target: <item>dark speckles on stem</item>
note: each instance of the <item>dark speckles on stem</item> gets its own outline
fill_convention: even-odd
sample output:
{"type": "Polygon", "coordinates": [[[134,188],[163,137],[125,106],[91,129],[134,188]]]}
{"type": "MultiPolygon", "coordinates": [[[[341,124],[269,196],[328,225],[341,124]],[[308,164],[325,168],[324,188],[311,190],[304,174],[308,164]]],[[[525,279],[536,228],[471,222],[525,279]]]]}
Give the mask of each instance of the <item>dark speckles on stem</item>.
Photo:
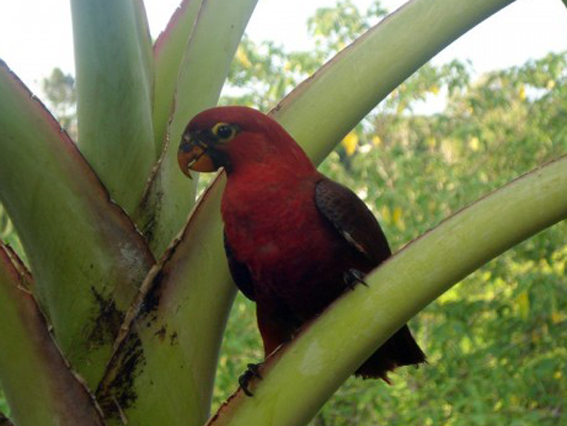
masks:
{"type": "Polygon", "coordinates": [[[162,326],[155,334],[159,339],[162,343],[163,342],[166,336],[167,332],[167,330],[165,326],[162,326]]]}
{"type": "Polygon", "coordinates": [[[170,335],[170,345],[173,346],[177,344],[178,344],[178,336],[177,332],[175,332],[170,335]]]}
{"type": "Polygon", "coordinates": [[[93,287],[91,287],[91,292],[96,302],[97,310],[92,330],[89,330],[88,339],[91,345],[102,345],[113,342],[118,334],[121,325],[124,319],[124,312],[117,309],[115,303],[110,297],[106,298],[102,295],[93,287]]]}
{"type": "Polygon", "coordinates": [[[157,225],[156,214],[152,213],[148,213],[147,217],[145,219],[147,220],[142,225],[141,231],[147,241],[152,241],[154,237],[155,231],[155,229],[157,225]]]}
{"type": "Polygon", "coordinates": [[[139,318],[148,318],[149,320],[148,325],[158,317],[154,314],[159,305],[161,293],[161,283],[166,275],[161,270],[156,273],[148,292],[145,297],[139,313],[139,318]]]}
{"type": "Polygon", "coordinates": [[[145,358],[143,352],[143,347],[140,339],[137,334],[131,333],[125,340],[119,349],[117,354],[112,359],[104,379],[96,392],[97,400],[101,409],[107,418],[111,418],[120,419],[122,411],[134,405],[138,397],[134,385],[134,378],[139,375],[145,365],[145,358]]]}
{"type": "MultiPolygon", "coordinates": [[[[120,343],[106,370],[104,378],[96,392],[97,400],[106,417],[120,421],[129,408],[135,405],[138,398],[136,385],[137,379],[143,373],[146,363],[143,344],[136,330],[142,333],[149,331],[141,329],[145,327],[152,330],[155,336],[164,343],[177,344],[177,333],[169,331],[166,326],[158,321],[158,309],[161,299],[164,282],[167,277],[167,273],[159,269],[149,284],[135,319],[136,327],[130,328],[124,339],[120,343]]],[[[104,299],[100,298],[100,306],[104,305],[104,299]]],[[[171,250],[167,253],[171,255],[175,252],[171,250]]]]}
{"type": "Polygon", "coordinates": [[[155,235],[157,223],[156,217],[158,216],[161,209],[163,195],[163,191],[157,191],[153,193],[149,190],[152,186],[152,184],[157,175],[158,168],[155,167],[146,187],[145,193],[140,203],[139,209],[138,209],[142,216],[141,215],[140,229],[147,241],[152,241],[155,235]]]}

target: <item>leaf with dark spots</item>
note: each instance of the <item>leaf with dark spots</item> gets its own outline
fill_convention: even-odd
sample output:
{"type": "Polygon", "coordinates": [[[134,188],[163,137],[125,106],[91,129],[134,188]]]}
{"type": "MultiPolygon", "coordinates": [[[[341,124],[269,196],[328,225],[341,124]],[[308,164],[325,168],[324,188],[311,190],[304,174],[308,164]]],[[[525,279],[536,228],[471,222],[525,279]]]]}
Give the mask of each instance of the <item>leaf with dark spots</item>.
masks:
{"type": "MultiPolygon", "coordinates": [[[[158,308],[160,300],[161,288],[160,284],[164,278],[164,273],[161,268],[155,275],[151,282],[151,283],[140,307],[139,314],[139,318],[145,318],[149,316],[158,308]]],[[[155,315],[153,315],[152,319],[155,319],[155,315]]]]}
{"type": "Polygon", "coordinates": [[[131,332],[123,342],[120,348],[110,362],[103,380],[96,391],[96,395],[98,403],[106,417],[120,419],[123,415],[123,411],[133,405],[136,401],[138,396],[133,385],[135,376],[140,374],[145,364],[142,345],[139,336],[131,332]]]}
{"type": "MultiPolygon", "coordinates": [[[[216,259],[225,259],[222,243],[222,225],[210,212],[219,210],[221,192],[207,190],[203,195],[204,204],[195,209],[179,239],[175,241],[145,278],[136,301],[127,312],[125,322],[121,329],[113,362],[107,371],[104,380],[104,394],[108,403],[112,403],[111,397],[124,393],[123,400],[127,402],[132,398],[125,398],[129,394],[136,394],[135,404],[120,405],[123,415],[132,424],[202,425],[208,413],[208,401],[204,396],[211,395],[216,363],[224,326],[235,291],[234,285],[230,282],[228,268],[225,262],[217,263],[216,259]],[[128,349],[123,341],[131,339],[133,333],[141,343],[142,360],[133,374],[129,374],[126,367],[119,367],[128,358],[121,354],[128,349]],[[156,394],[169,402],[163,410],[155,410],[156,394]],[[123,381],[114,379],[124,373],[134,382],[125,386],[123,381]],[[114,385],[127,390],[111,390],[114,385]],[[211,268],[210,259],[215,259],[215,267],[211,268]],[[163,368],[163,360],[167,358],[167,369],[163,368]],[[165,326],[165,341],[161,337],[165,326]]],[[[120,411],[116,408],[113,415],[118,416],[120,411]]]]}
{"type": "MultiPolygon", "coordinates": [[[[20,264],[12,257],[13,253],[4,246],[0,245],[0,337],[0,381],[7,400],[10,404],[11,416],[15,423],[23,425],[43,424],[48,417],[52,424],[84,426],[102,426],[103,422],[90,392],[81,380],[72,372],[49,331],[49,326],[26,282],[28,274],[22,272],[20,264]],[[32,389],[33,397],[29,396],[32,389]]],[[[0,425],[8,425],[12,424],[4,416],[0,416],[0,425]]]]}
{"type": "Polygon", "coordinates": [[[170,344],[171,346],[179,344],[178,343],[178,336],[177,332],[175,332],[170,335],[170,344]]]}
{"type": "Polygon", "coordinates": [[[97,292],[95,288],[91,287],[92,294],[95,299],[97,308],[97,314],[88,337],[90,343],[96,345],[103,345],[116,338],[123,322],[125,314],[116,308],[116,305],[113,299],[109,298],[104,298],[101,294],[97,292]]]}
{"type": "Polygon", "coordinates": [[[162,326],[155,334],[157,337],[158,335],[159,340],[163,342],[166,336],[167,332],[167,330],[165,326],[162,326]]]}
{"type": "Polygon", "coordinates": [[[20,236],[36,285],[30,287],[49,319],[59,346],[74,369],[93,387],[99,382],[110,357],[115,336],[109,331],[117,329],[118,315],[109,313],[115,309],[105,300],[103,309],[98,299],[92,296],[92,287],[105,299],[112,298],[117,311],[126,311],[137,293],[137,288],[154,262],[146,242],[122,208],[111,199],[108,192],[75,144],[49,112],[13,73],[0,60],[0,98],[7,102],[0,102],[0,198],[20,236]],[[94,345],[88,338],[93,329],[106,329],[104,333],[94,332],[98,340],[94,345]]]}

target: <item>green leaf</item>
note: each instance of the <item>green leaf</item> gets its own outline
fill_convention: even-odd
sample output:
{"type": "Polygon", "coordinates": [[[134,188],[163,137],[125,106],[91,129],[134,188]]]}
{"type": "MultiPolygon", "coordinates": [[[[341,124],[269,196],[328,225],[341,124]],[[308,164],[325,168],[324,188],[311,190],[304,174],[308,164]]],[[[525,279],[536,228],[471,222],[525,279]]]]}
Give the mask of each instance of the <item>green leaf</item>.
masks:
{"type": "MultiPolygon", "coordinates": [[[[196,179],[191,183],[180,171],[177,162],[177,149],[181,134],[188,121],[201,110],[215,105],[228,73],[230,64],[247,23],[258,0],[205,0],[200,8],[197,19],[188,40],[176,85],[175,108],[168,131],[170,143],[165,147],[159,165],[140,206],[136,214],[136,221],[147,236],[154,253],[162,253],[182,227],[194,203],[196,179]]],[[[173,37],[163,41],[173,43],[177,40],[173,37]]]]}
{"type": "Polygon", "coordinates": [[[129,306],[153,260],[143,239],[121,208],[111,202],[107,192],[68,136],[50,114],[9,70],[4,63],[0,63],[0,98],[7,101],[0,103],[0,199],[18,231],[36,281],[35,293],[52,324],[58,343],[73,367],[92,385],[100,379],[106,362],[110,356],[111,345],[120,325],[124,312],[129,306]]]}
{"type": "MultiPolygon", "coordinates": [[[[91,426],[103,426],[103,420],[93,404],[92,397],[84,385],[73,375],[48,331],[46,322],[28,288],[30,276],[23,271],[20,264],[12,262],[14,254],[3,245],[0,245],[0,336],[0,380],[11,410],[11,416],[19,426],[64,425],[91,426]]],[[[4,423],[0,414],[0,423],[4,423]]]]}
{"type": "MultiPolygon", "coordinates": [[[[131,0],[134,1],[132,5],[136,27],[136,32],[138,39],[142,65],[141,69],[144,73],[146,82],[150,91],[151,104],[153,105],[154,101],[154,91],[155,71],[153,47],[152,42],[152,38],[150,33],[149,24],[143,0],[131,0]]],[[[156,148],[155,154],[157,160],[160,151],[156,148]]]]}
{"type": "Polygon", "coordinates": [[[143,301],[131,312],[133,321],[128,335],[121,337],[122,343],[96,395],[109,424],[119,424],[123,415],[134,424],[161,424],[185,426],[192,425],[197,426],[202,425],[209,415],[213,385],[222,335],[236,289],[227,279],[228,271],[222,241],[222,226],[216,217],[205,214],[210,210],[220,209],[220,192],[207,191],[179,239],[168,251],[160,263],[153,268],[142,286],[143,301]]]}
{"type": "Polygon", "coordinates": [[[204,0],[184,0],[173,14],[166,28],[159,36],[154,46],[155,78],[155,98],[153,112],[153,120],[155,140],[157,152],[161,153],[166,141],[168,125],[175,106],[175,94],[177,79],[187,45],[199,11],[204,0]]]}
{"type": "Polygon", "coordinates": [[[157,155],[154,142],[152,123],[152,89],[153,85],[150,38],[141,1],[119,0],[108,2],[88,0],[72,0],[72,5],[76,68],[79,147],[113,197],[130,214],[138,205],[157,155]]]}
{"type": "Polygon", "coordinates": [[[314,416],[333,393],[369,356],[407,321],[448,289],[485,263],[527,238],[567,217],[567,155],[516,180],[482,199],[443,222],[438,227],[415,240],[364,278],[369,287],[360,286],[345,295],[308,326],[290,343],[277,352],[264,363],[260,372],[262,379],[250,384],[254,398],[248,398],[240,391],[223,406],[207,425],[212,426],[264,425],[283,426],[305,425],[314,416]]]}

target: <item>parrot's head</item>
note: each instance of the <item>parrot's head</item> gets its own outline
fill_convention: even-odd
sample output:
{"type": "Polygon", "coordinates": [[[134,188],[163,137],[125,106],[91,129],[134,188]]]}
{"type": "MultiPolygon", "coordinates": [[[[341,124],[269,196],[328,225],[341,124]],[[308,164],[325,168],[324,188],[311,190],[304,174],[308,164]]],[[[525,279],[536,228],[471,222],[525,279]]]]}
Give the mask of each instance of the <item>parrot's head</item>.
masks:
{"type": "Polygon", "coordinates": [[[215,171],[222,167],[229,173],[236,169],[246,165],[263,165],[288,164],[293,167],[301,169],[313,167],[309,159],[289,134],[274,120],[268,116],[252,108],[241,106],[214,107],[199,113],[190,121],[182,135],[178,153],[178,163],[183,173],[190,177],[189,170],[201,172],[210,172],[215,171]]]}

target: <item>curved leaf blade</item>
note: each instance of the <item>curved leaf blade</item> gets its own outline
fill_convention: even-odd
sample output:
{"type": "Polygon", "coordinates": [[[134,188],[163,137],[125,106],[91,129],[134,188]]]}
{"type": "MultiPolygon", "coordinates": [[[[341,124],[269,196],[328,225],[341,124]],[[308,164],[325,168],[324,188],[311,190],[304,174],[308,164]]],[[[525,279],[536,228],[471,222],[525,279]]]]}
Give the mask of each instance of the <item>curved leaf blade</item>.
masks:
{"type": "Polygon", "coordinates": [[[110,200],[107,192],[68,136],[43,106],[9,70],[4,63],[0,63],[0,173],[0,199],[11,218],[20,236],[36,281],[35,293],[52,324],[58,343],[73,367],[91,384],[98,382],[111,353],[111,346],[118,331],[124,312],[129,306],[153,260],[145,242],[124,212],[110,200]]]}
{"type": "MultiPolygon", "coordinates": [[[[29,285],[29,276],[22,274],[18,265],[12,263],[13,254],[6,250],[6,246],[0,245],[0,337],[0,380],[11,409],[13,419],[21,426],[54,425],[103,426],[102,418],[85,386],[72,373],[48,331],[47,324],[32,295],[26,289],[29,285]]],[[[3,423],[1,414],[0,423],[3,423]]]]}
{"type": "Polygon", "coordinates": [[[131,213],[140,201],[149,175],[157,157],[153,138],[152,119],[152,94],[153,86],[151,46],[143,5],[139,0],[119,0],[108,2],[85,0],[72,0],[72,7],[76,68],[79,147],[112,196],[125,210],[131,213]]]}
{"type": "Polygon", "coordinates": [[[160,154],[166,142],[168,125],[173,112],[175,100],[175,92],[177,79],[187,45],[203,0],[183,0],[172,16],[166,28],[159,36],[154,45],[155,79],[155,99],[153,111],[153,120],[156,148],[160,154]]]}
{"type": "Polygon", "coordinates": [[[214,379],[223,332],[236,289],[226,278],[228,272],[222,242],[222,224],[205,212],[220,207],[219,192],[206,192],[180,237],[147,277],[142,288],[144,299],[132,312],[133,320],[128,335],[124,336],[122,343],[97,393],[97,397],[110,424],[119,424],[121,415],[134,424],[163,424],[183,426],[191,425],[196,426],[202,425],[209,415],[214,379]],[[211,226],[218,238],[211,239],[211,226]],[[159,403],[165,400],[167,404],[159,403]]]}

